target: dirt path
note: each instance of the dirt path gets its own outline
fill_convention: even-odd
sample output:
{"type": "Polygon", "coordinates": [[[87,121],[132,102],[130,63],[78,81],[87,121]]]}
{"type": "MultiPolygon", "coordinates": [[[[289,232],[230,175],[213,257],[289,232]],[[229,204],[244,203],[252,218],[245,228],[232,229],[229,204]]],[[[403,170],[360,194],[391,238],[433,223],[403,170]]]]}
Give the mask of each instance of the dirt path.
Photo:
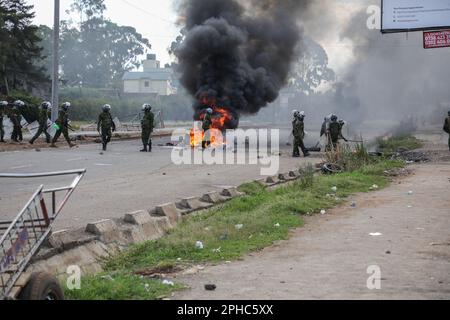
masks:
{"type": "Polygon", "coordinates": [[[357,195],[350,200],[357,202],[357,207],[353,209],[346,205],[331,211],[326,215],[308,218],[305,227],[292,231],[292,238],[250,256],[241,261],[215,266],[210,266],[196,274],[180,276],[176,279],[187,284],[193,289],[175,294],[174,299],[450,299],[450,163],[442,164],[428,164],[413,166],[416,173],[397,182],[389,188],[368,194],[357,195]],[[367,289],[367,267],[377,265],[381,270],[381,290],[371,290],[367,289]],[[213,292],[205,291],[204,284],[217,284],[217,289],[213,292]],[[382,233],[372,237],[370,233],[382,233]]]}

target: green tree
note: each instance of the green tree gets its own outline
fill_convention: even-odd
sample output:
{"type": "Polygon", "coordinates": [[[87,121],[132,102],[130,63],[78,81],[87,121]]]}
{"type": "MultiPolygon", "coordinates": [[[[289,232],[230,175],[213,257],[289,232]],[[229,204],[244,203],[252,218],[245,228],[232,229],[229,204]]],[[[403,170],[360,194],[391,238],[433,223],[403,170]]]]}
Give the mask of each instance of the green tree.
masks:
{"type": "Polygon", "coordinates": [[[78,13],[79,17],[79,25],[81,26],[85,20],[88,20],[94,17],[102,17],[104,12],[106,9],[106,5],[104,4],[104,0],[75,0],[71,5],[70,10],[65,11],[69,13],[74,12],[78,13]]]}
{"type": "Polygon", "coordinates": [[[25,0],[0,0],[0,78],[2,81],[2,91],[8,94],[11,89],[27,89],[35,86],[41,82],[48,80],[44,72],[44,68],[37,66],[36,62],[42,60],[42,49],[39,45],[41,40],[38,34],[38,27],[31,24],[34,17],[33,6],[27,5],[25,0]]]}
{"type": "Polygon", "coordinates": [[[308,95],[314,93],[319,86],[325,82],[333,82],[336,78],[334,71],[328,66],[328,55],[322,46],[310,38],[304,38],[305,50],[302,55],[297,61],[294,66],[290,81],[290,85],[308,95]]]}

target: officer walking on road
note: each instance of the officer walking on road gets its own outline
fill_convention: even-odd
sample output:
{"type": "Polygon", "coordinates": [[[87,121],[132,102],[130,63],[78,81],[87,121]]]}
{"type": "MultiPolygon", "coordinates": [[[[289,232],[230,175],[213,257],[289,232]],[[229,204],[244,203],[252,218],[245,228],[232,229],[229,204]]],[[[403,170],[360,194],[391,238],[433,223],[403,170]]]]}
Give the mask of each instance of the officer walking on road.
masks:
{"type": "Polygon", "coordinates": [[[203,135],[202,145],[202,149],[206,149],[211,143],[210,130],[212,127],[212,119],[213,109],[209,107],[206,111],[203,121],[202,125],[203,135]]]}
{"type": "Polygon", "coordinates": [[[8,106],[8,102],[6,101],[0,101],[0,143],[5,143],[4,137],[5,133],[3,125],[3,118],[5,114],[6,116],[6,107],[8,106]]]}
{"type": "Polygon", "coordinates": [[[327,131],[328,144],[327,149],[328,151],[335,150],[336,150],[339,144],[339,140],[342,139],[346,141],[347,141],[343,136],[342,131],[344,124],[345,126],[345,121],[341,120],[342,121],[338,121],[338,117],[336,115],[332,115],[331,120],[328,126],[327,131]]]}
{"type": "Polygon", "coordinates": [[[22,101],[18,100],[13,103],[13,109],[10,116],[9,117],[13,125],[13,130],[11,136],[11,140],[15,142],[19,142],[23,141],[22,128],[21,122],[22,120],[22,116],[20,111],[21,107],[22,109],[25,105],[26,104],[22,101]]]}
{"type": "Polygon", "coordinates": [[[305,112],[300,112],[296,111],[294,114],[293,128],[294,144],[293,157],[300,157],[300,148],[306,158],[310,155],[307,149],[305,148],[304,143],[304,139],[305,135],[304,126],[305,112]]]}
{"type": "Polygon", "coordinates": [[[102,112],[99,116],[97,126],[97,131],[102,134],[101,135],[102,139],[103,151],[107,151],[107,145],[111,140],[112,136],[112,132],[116,132],[116,127],[111,114],[111,107],[109,104],[105,104],[102,108],[102,112]]]}
{"type": "Polygon", "coordinates": [[[139,151],[141,152],[152,152],[152,143],[151,134],[153,133],[154,127],[154,113],[152,112],[152,108],[150,104],[144,104],[142,108],[144,112],[144,114],[143,118],[141,122],[142,133],[142,137],[143,149],[139,151]]]}
{"type": "Polygon", "coordinates": [[[448,116],[445,120],[444,126],[443,129],[448,135],[449,133],[449,141],[448,139],[449,151],[450,149],[450,111],[448,111],[448,116]]]}
{"type": "Polygon", "coordinates": [[[68,131],[69,129],[69,124],[68,111],[71,106],[70,102],[65,102],[61,107],[58,113],[58,118],[55,122],[57,130],[54,137],[52,141],[51,147],[53,148],[57,148],[56,143],[62,133],[64,137],[71,149],[77,145],[71,142],[68,131]]]}
{"type": "Polygon", "coordinates": [[[33,138],[28,142],[32,145],[33,145],[35,141],[39,138],[40,135],[44,134],[46,138],[46,142],[49,144],[51,141],[51,137],[49,133],[47,132],[48,126],[48,112],[50,108],[51,110],[51,103],[49,102],[43,102],[39,111],[39,115],[38,119],[39,127],[37,132],[33,138]]]}

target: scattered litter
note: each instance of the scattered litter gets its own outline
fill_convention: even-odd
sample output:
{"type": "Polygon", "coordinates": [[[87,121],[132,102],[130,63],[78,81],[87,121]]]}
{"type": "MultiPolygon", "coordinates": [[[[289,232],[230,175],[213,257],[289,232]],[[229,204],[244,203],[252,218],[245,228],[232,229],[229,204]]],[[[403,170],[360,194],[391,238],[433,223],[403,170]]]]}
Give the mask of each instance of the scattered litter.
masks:
{"type": "Polygon", "coordinates": [[[406,208],[412,208],[414,207],[410,205],[406,208]]]}
{"type": "Polygon", "coordinates": [[[391,251],[386,251],[386,254],[389,254],[387,255],[391,254],[391,251]]]}
{"type": "Polygon", "coordinates": [[[377,188],[378,190],[379,186],[375,184],[371,187],[376,190],[377,188]]]}
{"type": "Polygon", "coordinates": [[[356,202],[352,202],[350,206],[353,208],[356,208],[357,205],[356,202]]]}
{"type": "Polygon", "coordinates": [[[253,235],[250,235],[248,238],[248,239],[252,239],[253,237],[253,235]]]}
{"type": "Polygon", "coordinates": [[[231,261],[225,261],[226,264],[231,264],[231,261]]]}
{"type": "Polygon", "coordinates": [[[378,233],[370,233],[370,236],[382,236],[382,233],[376,232],[378,233]]]}
{"type": "Polygon", "coordinates": [[[332,195],[330,194],[326,194],[326,197],[332,197],[332,195]]]}
{"type": "Polygon", "coordinates": [[[213,291],[216,290],[217,286],[213,284],[206,284],[205,286],[205,290],[209,291],[213,291]]]}
{"type": "Polygon", "coordinates": [[[144,284],[144,287],[147,292],[151,291],[150,290],[150,288],[149,284],[145,283],[147,284],[144,284]]]}
{"type": "Polygon", "coordinates": [[[337,192],[337,187],[335,186],[331,188],[332,192],[335,193],[337,192]]]}
{"type": "Polygon", "coordinates": [[[212,252],[214,253],[220,253],[221,251],[221,247],[220,247],[216,249],[213,249],[212,252]]]}
{"type": "Polygon", "coordinates": [[[206,231],[210,231],[210,227],[205,227],[204,230],[206,231]]]}
{"type": "Polygon", "coordinates": [[[409,195],[413,195],[413,191],[409,191],[408,194],[409,195]]]}
{"type": "Polygon", "coordinates": [[[181,258],[177,258],[177,261],[181,261],[182,259],[181,258]]]}
{"type": "Polygon", "coordinates": [[[174,286],[174,282],[167,280],[163,280],[162,283],[163,285],[174,286]]]}
{"type": "Polygon", "coordinates": [[[242,229],[244,225],[242,224],[238,224],[236,225],[235,226],[236,230],[241,230],[242,229]]]}
{"type": "Polygon", "coordinates": [[[280,227],[280,225],[281,224],[277,223],[273,226],[278,227],[280,227]]]}
{"type": "Polygon", "coordinates": [[[99,278],[111,281],[114,281],[114,277],[113,279],[111,275],[104,275],[106,276],[102,276],[99,278]]]}
{"type": "Polygon", "coordinates": [[[201,241],[197,241],[195,246],[196,246],[197,249],[204,249],[204,245],[201,241]]]}
{"type": "Polygon", "coordinates": [[[325,215],[326,214],[326,210],[321,210],[320,213],[321,215],[325,215]]]}
{"type": "Polygon", "coordinates": [[[340,201],[342,199],[339,197],[335,197],[335,201],[340,201]]]}

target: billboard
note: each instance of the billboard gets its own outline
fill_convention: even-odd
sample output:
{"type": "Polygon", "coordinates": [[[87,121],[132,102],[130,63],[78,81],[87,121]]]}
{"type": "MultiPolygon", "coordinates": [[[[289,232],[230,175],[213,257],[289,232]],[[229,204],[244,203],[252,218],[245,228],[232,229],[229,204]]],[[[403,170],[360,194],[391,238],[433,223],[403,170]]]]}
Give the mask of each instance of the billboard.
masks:
{"type": "Polygon", "coordinates": [[[441,31],[432,31],[424,32],[424,48],[427,49],[435,48],[450,47],[450,30],[445,30],[441,31]]]}
{"type": "Polygon", "coordinates": [[[450,0],[382,0],[382,32],[385,33],[399,32],[418,31],[442,29],[450,29],[450,0]]]}

